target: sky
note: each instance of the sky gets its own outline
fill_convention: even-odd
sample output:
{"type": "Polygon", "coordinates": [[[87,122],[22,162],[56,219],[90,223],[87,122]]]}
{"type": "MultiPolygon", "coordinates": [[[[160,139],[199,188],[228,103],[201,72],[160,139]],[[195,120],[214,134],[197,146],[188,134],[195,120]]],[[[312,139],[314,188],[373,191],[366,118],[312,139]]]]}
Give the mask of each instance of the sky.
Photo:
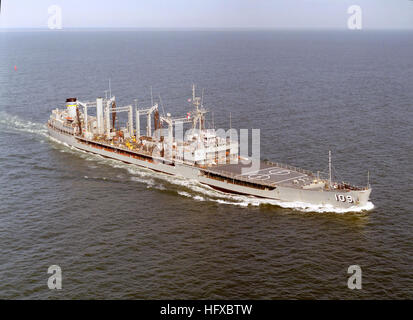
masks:
{"type": "Polygon", "coordinates": [[[62,28],[153,28],[170,29],[219,28],[300,29],[347,29],[347,21],[351,14],[347,13],[347,9],[352,5],[359,5],[362,10],[362,21],[363,29],[413,29],[413,0],[116,0],[1,0],[0,28],[47,28],[49,17],[48,8],[52,5],[59,5],[62,10],[62,28]]]}

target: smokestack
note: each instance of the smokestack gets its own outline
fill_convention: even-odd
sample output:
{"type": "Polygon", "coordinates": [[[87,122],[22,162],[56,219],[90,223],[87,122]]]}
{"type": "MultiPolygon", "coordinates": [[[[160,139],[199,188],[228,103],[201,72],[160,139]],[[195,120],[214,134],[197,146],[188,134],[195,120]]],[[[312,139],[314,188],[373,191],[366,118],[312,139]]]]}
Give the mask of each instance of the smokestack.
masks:
{"type": "Polygon", "coordinates": [[[69,115],[73,120],[76,119],[76,114],[77,102],[77,98],[69,98],[67,99],[66,100],[66,105],[69,115]]]}

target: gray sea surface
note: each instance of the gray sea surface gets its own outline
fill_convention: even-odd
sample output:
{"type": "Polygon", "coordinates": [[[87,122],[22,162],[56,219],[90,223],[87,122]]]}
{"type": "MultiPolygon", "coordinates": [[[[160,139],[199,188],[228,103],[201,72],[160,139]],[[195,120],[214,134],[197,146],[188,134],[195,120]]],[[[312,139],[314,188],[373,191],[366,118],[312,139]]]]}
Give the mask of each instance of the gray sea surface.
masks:
{"type": "Polygon", "coordinates": [[[413,294],[413,203],[412,199],[413,115],[413,32],[397,31],[106,31],[1,32],[0,40],[0,299],[392,299],[413,299],[413,294]],[[48,139],[45,125],[52,109],[63,106],[68,96],[91,101],[108,89],[108,78],[119,105],[128,105],[136,99],[141,107],[149,106],[151,85],[156,102],[161,95],[162,108],[176,116],[186,116],[192,83],[204,90],[204,102],[217,128],[229,128],[229,113],[233,128],[259,128],[261,132],[261,157],[315,171],[327,169],[328,150],[332,150],[335,172],[339,179],[365,186],[369,169],[374,210],[345,213],[274,204],[263,200],[223,194],[194,182],[171,177],[76,150],[48,139]],[[347,289],[347,269],[351,264],[362,267],[362,290],[347,289]],[[48,290],[49,265],[60,265],[63,276],[62,290],[48,290]]]}

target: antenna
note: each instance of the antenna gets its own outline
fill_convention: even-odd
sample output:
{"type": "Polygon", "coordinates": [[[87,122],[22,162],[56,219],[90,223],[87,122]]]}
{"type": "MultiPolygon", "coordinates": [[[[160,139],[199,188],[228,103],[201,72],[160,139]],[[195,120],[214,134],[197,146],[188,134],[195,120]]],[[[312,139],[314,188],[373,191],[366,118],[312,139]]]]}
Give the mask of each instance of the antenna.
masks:
{"type": "Polygon", "coordinates": [[[107,101],[107,96],[108,90],[103,91],[105,92],[105,98],[107,101]]]}
{"type": "Polygon", "coordinates": [[[151,109],[153,106],[153,95],[152,86],[150,86],[151,98],[151,109]]]}
{"type": "Polygon", "coordinates": [[[367,188],[370,188],[370,181],[369,183],[370,179],[369,171],[368,169],[367,176],[367,188]]]}
{"type": "Polygon", "coordinates": [[[195,84],[193,84],[192,89],[192,101],[195,106],[196,106],[196,110],[199,111],[199,106],[201,102],[200,98],[198,97],[196,97],[195,84]]]}
{"type": "Polygon", "coordinates": [[[109,77],[109,92],[110,98],[112,98],[111,89],[111,80],[109,77]]]}
{"type": "Polygon", "coordinates": [[[329,185],[331,188],[332,182],[332,172],[331,165],[332,167],[331,158],[331,150],[329,150],[329,185]]]}
{"type": "Polygon", "coordinates": [[[203,107],[203,101],[204,93],[204,89],[202,89],[201,100],[201,107],[203,107]]]}
{"type": "Polygon", "coordinates": [[[230,114],[230,129],[232,129],[232,124],[231,111],[230,114]]]}

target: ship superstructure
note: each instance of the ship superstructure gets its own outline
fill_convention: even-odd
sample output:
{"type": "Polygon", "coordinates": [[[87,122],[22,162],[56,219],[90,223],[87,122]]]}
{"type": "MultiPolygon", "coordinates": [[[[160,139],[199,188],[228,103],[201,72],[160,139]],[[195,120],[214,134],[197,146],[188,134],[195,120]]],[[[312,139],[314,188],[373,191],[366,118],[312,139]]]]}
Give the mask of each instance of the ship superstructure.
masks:
{"type": "Polygon", "coordinates": [[[306,170],[283,164],[266,161],[259,161],[259,166],[252,166],[252,160],[239,155],[239,142],[231,136],[217,134],[216,128],[207,128],[205,118],[207,111],[204,107],[202,98],[197,96],[193,85],[191,100],[193,109],[183,117],[173,118],[169,113],[160,115],[158,104],[151,103],[147,108],[139,108],[136,104],[118,107],[114,96],[99,98],[93,101],[84,102],[74,98],[67,99],[65,109],[54,109],[47,124],[49,133],[53,138],[83,150],[171,175],[178,175],[189,179],[193,179],[220,191],[289,202],[297,202],[342,208],[359,207],[363,206],[368,202],[371,191],[370,186],[358,187],[342,182],[333,182],[331,174],[331,154],[329,176],[325,178],[306,170]],[[127,122],[125,127],[117,127],[119,113],[127,113],[127,122]],[[144,134],[142,134],[141,122],[145,122],[144,134]],[[190,127],[184,134],[183,125],[190,127]]]}

